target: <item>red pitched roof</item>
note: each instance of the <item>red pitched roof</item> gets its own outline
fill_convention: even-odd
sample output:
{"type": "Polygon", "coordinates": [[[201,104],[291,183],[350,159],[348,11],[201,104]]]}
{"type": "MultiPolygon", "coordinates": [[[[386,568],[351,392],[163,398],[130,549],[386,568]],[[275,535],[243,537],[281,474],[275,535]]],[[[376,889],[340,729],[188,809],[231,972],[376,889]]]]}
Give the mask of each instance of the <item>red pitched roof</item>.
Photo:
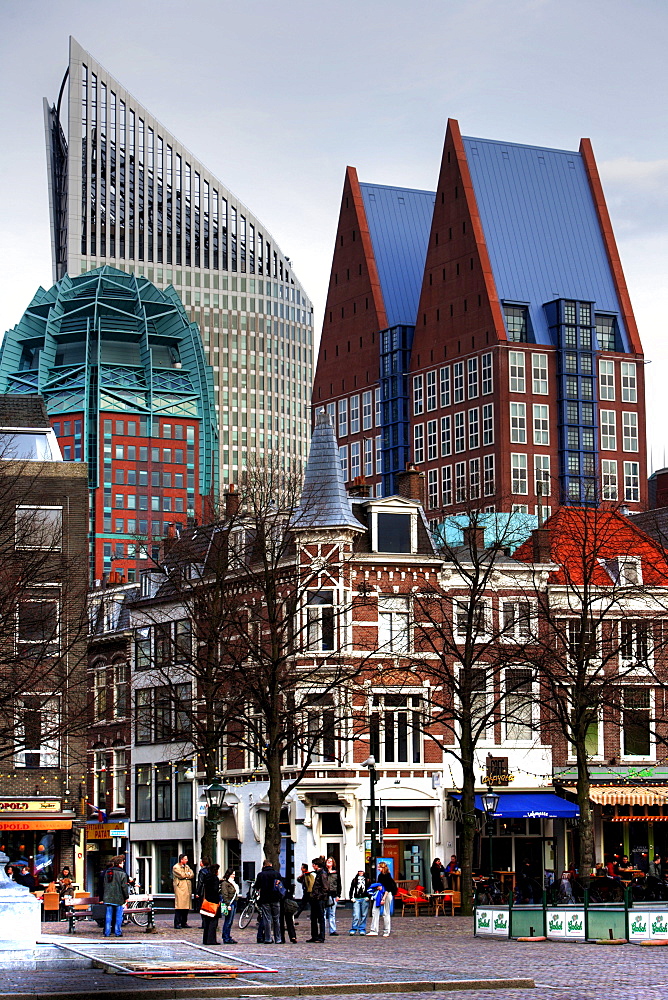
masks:
{"type": "MultiPolygon", "coordinates": [[[[560,507],[542,526],[549,534],[549,548],[552,561],[565,568],[551,575],[551,583],[567,582],[577,584],[585,581],[602,586],[613,586],[614,580],[606,568],[607,564],[620,557],[638,557],[641,561],[643,585],[668,586],[668,554],[659,543],[634,524],[632,520],[616,511],[590,508],[560,507]]],[[[530,537],[514,552],[514,559],[533,563],[533,543],[530,537]]]]}

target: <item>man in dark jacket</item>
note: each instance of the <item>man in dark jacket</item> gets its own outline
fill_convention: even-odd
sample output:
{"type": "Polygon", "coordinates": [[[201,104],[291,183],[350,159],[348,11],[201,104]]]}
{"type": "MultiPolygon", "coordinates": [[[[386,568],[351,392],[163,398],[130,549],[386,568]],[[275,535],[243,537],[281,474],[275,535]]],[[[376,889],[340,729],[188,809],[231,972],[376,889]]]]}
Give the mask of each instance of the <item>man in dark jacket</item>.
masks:
{"type": "Polygon", "coordinates": [[[258,875],[255,882],[255,889],[259,891],[259,902],[263,920],[264,936],[264,944],[272,943],[272,928],[273,930],[273,943],[280,943],[282,939],[280,924],[280,902],[283,895],[276,886],[283,885],[280,873],[272,865],[270,861],[264,860],[262,870],[258,875]]]}
{"type": "Polygon", "coordinates": [[[111,933],[112,921],[113,923],[115,936],[122,937],[122,922],[124,905],[129,895],[127,876],[122,867],[123,860],[120,856],[112,859],[111,865],[104,874],[104,884],[103,901],[106,906],[104,936],[109,937],[111,933]]]}
{"type": "Polygon", "coordinates": [[[326,869],[322,858],[317,858],[312,861],[315,877],[311,893],[311,938],[307,939],[309,943],[324,942],[325,938],[325,905],[330,895],[329,882],[329,874],[326,869]]]}

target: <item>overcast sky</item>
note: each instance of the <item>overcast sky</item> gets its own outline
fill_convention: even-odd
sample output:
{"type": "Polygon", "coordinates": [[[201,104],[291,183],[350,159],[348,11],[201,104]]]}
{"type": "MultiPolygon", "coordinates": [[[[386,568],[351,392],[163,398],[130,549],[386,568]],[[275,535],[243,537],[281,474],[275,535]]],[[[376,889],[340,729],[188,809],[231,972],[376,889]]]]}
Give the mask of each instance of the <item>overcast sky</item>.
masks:
{"type": "Polygon", "coordinates": [[[458,118],[462,134],[576,150],[583,135],[593,142],[648,363],[648,423],[655,468],[663,465],[668,442],[668,347],[666,340],[668,237],[668,61],[666,57],[668,6],[664,0],[347,0],[292,0],[288,3],[217,0],[0,0],[0,63],[2,106],[0,213],[0,332],[17,323],[39,284],[51,285],[51,270],[42,97],[55,101],[67,62],[70,33],[257,214],[278,241],[315,305],[318,336],[346,164],[356,165],[361,180],[429,189],[436,186],[447,117],[458,118]]]}

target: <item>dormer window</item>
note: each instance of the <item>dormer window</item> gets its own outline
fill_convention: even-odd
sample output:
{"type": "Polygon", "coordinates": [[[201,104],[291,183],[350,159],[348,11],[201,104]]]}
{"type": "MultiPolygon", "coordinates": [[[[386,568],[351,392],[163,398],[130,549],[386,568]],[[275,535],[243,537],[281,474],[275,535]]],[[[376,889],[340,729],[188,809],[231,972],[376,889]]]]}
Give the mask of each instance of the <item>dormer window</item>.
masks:
{"type": "Polygon", "coordinates": [[[377,550],[384,552],[408,553],[412,552],[411,541],[411,515],[400,513],[377,513],[377,550]]]}
{"type": "Polygon", "coordinates": [[[613,559],[606,561],[605,567],[614,583],[620,586],[637,586],[642,585],[642,566],[640,557],[632,556],[620,556],[613,559]]]}

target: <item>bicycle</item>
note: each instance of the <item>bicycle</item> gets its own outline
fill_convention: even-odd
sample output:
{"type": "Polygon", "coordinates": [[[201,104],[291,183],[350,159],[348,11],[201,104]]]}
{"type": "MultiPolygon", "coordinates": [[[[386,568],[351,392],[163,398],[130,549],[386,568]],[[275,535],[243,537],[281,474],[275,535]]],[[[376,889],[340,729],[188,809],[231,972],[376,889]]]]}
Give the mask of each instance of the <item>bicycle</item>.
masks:
{"type": "Polygon", "coordinates": [[[153,899],[152,895],[144,894],[140,893],[140,887],[136,885],[130,885],[129,890],[130,894],[126,903],[125,909],[124,922],[132,921],[136,926],[143,927],[147,927],[149,920],[149,914],[146,910],[148,905],[153,899]],[[132,912],[136,909],[140,909],[145,912],[132,912]]]}
{"type": "Polygon", "coordinates": [[[259,895],[259,891],[254,889],[252,880],[247,880],[249,883],[248,896],[248,900],[238,919],[238,925],[240,929],[244,929],[249,926],[255,914],[260,914],[259,895]]]}

